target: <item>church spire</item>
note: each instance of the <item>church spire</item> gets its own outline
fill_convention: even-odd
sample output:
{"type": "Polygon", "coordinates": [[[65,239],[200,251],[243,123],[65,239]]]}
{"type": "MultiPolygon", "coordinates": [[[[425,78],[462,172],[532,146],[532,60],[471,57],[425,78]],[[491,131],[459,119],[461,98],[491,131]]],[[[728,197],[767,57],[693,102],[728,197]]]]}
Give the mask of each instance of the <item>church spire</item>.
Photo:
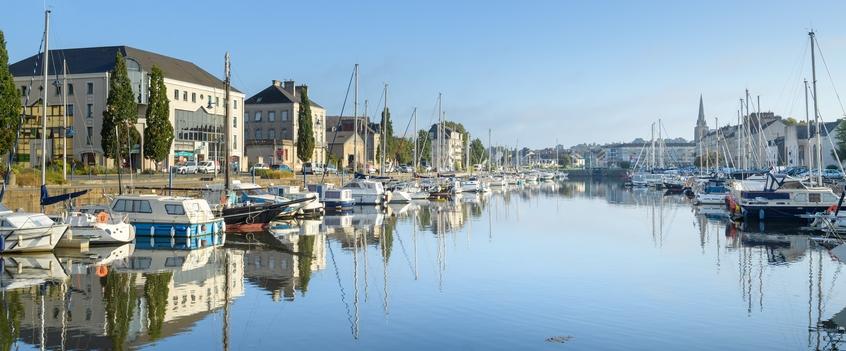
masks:
{"type": "Polygon", "coordinates": [[[708,130],[707,123],[705,119],[703,98],[700,93],[699,110],[698,117],[694,131],[694,141],[698,142],[707,134],[708,130]]]}

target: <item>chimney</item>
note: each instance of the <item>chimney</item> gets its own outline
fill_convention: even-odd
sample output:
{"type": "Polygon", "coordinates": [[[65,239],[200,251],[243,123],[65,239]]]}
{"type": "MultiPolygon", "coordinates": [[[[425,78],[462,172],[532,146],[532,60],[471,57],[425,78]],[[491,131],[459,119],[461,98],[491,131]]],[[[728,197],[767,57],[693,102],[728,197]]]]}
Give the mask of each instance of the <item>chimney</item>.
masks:
{"type": "Polygon", "coordinates": [[[302,94],[303,91],[307,91],[307,86],[305,85],[301,85],[296,87],[296,91],[299,93],[295,94],[295,96],[303,95],[302,94]]]}
{"type": "Polygon", "coordinates": [[[282,83],[281,81],[277,80],[272,80],[272,85],[276,87],[281,87],[282,83]]]}
{"type": "Polygon", "coordinates": [[[284,89],[291,94],[295,96],[296,96],[295,86],[295,82],[292,80],[287,80],[285,81],[284,82],[284,89]]]}

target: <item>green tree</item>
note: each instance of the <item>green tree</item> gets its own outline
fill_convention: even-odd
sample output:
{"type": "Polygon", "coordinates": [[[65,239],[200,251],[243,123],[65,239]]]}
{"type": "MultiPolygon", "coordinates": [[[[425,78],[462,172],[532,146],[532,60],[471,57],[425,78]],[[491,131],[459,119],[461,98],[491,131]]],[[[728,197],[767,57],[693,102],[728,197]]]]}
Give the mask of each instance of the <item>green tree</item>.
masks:
{"type": "MultiPolygon", "coordinates": [[[[390,110],[386,107],[381,114],[380,128],[383,129],[382,137],[384,141],[385,145],[386,153],[386,158],[396,158],[396,144],[394,140],[392,123],[390,110]]],[[[381,144],[379,147],[379,152],[381,152],[381,144]]],[[[378,155],[381,157],[381,154],[378,155]]]]}
{"type": "Polygon", "coordinates": [[[846,123],[844,123],[842,118],[835,129],[836,148],[835,150],[840,158],[842,160],[846,159],[846,123]]]}
{"type": "Polygon", "coordinates": [[[4,126],[0,130],[0,154],[5,154],[11,150],[20,122],[19,116],[21,107],[20,97],[14,83],[13,78],[9,70],[8,61],[8,53],[6,49],[6,44],[3,31],[0,31],[0,125],[4,126]]]}
{"type": "Polygon", "coordinates": [[[307,162],[311,160],[315,145],[315,142],[313,132],[312,115],[310,105],[310,101],[307,94],[307,87],[302,85],[299,89],[300,99],[301,99],[300,106],[298,113],[297,149],[297,157],[303,162],[307,162]]]}
{"type": "Polygon", "coordinates": [[[110,72],[109,83],[109,89],[106,109],[103,113],[103,120],[101,134],[101,146],[106,157],[116,158],[118,147],[122,156],[126,155],[131,139],[137,142],[138,136],[134,128],[138,114],[136,101],[128,74],[124,57],[118,52],[115,59],[115,68],[110,72]],[[119,130],[119,141],[116,135],[116,125],[119,130]]]}
{"type": "Polygon", "coordinates": [[[146,126],[144,132],[144,153],[146,158],[153,160],[158,163],[162,161],[168,156],[174,136],[174,130],[169,118],[169,101],[167,95],[167,90],[163,80],[164,75],[161,69],[154,65],[151,70],[151,75],[148,106],[146,112],[146,126]]]}
{"type": "Polygon", "coordinates": [[[470,147],[470,165],[482,163],[483,161],[487,161],[487,151],[481,140],[478,137],[471,142],[470,147]]]}
{"type": "Polygon", "coordinates": [[[15,345],[20,335],[21,321],[25,313],[25,309],[21,301],[20,295],[20,291],[12,290],[4,297],[4,303],[0,305],[0,334],[0,350],[6,351],[11,350],[13,345],[15,345]]]}

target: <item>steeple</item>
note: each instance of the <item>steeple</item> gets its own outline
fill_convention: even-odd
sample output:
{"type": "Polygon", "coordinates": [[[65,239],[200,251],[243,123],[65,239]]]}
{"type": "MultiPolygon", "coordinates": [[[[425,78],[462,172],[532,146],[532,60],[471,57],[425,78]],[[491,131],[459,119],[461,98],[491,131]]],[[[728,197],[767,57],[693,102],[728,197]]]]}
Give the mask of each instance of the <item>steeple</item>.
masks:
{"type": "Polygon", "coordinates": [[[703,98],[700,93],[699,110],[698,117],[694,131],[694,141],[698,142],[707,134],[708,130],[707,124],[705,119],[703,98]]]}

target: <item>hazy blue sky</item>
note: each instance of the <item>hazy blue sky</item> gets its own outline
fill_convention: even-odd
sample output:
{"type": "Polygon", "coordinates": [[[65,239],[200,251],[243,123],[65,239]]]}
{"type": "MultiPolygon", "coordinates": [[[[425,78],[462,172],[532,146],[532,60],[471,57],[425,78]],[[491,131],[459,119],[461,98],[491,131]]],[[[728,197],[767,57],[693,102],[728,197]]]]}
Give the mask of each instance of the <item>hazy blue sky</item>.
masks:
{"type": "MultiPolygon", "coordinates": [[[[475,136],[485,136],[492,127],[495,143],[520,144],[535,147],[563,143],[627,141],[637,137],[649,138],[649,124],[661,116],[670,135],[692,138],[700,93],[704,95],[709,127],[717,116],[723,121],[735,120],[738,101],[747,87],[753,96],[761,95],[762,107],[786,116],[804,117],[801,82],[810,71],[807,30],[815,28],[835,84],[846,92],[846,38],[845,1],[424,1],[152,1],[141,2],[46,0],[52,11],[51,48],[65,48],[124,44],[192,61],[214,74],[222,75],[223,52],[230,50],[233,60],[233,84],[250,95],[266,87],[272,79],[292,79],[309,85],[313,98],[328,109],[329,114],[339,113],[354,62],[361,64],[361,96],[377,103],[384,81],[390,84],[389,100],[398,134],[403,131],[413,108],[418,106],[420,126],[433,120],[437,92],[443,92],[447,118],[464,123],[475,136]]],[[[0,29],[5,31],[12,62],[36,53],[41,37],[43,3],[38,1],[10,1],[0,15],[0,29]]],[[[843,114],[824,66],[818,65],[819,94],[822,114],[828,121],[843,114]]]]}

